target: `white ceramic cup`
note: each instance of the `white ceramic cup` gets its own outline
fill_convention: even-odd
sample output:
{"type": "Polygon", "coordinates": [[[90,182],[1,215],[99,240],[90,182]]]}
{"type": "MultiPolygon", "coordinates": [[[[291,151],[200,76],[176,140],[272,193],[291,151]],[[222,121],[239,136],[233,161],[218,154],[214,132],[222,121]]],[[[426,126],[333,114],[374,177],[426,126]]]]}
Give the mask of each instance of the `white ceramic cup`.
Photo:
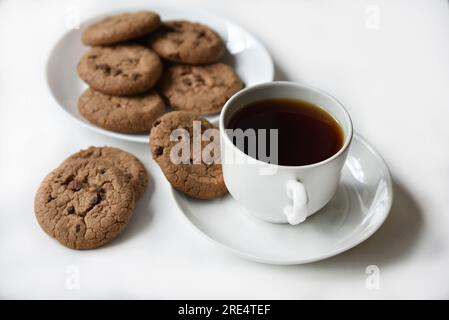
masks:
{"type": "MultiPolygon", "coordinates": [[[[253,215],[268,222],[297,224],[302,222],[309,216],[317,212],[331,200],[337,189],[340,179],[341,171],[346,159],[353,134],[351,118],[341,103],[327,93],[312,87],[291,82],[278,81],[253,86],[242,90],[229,99],[221,111],[219,123],[220,127],[221,154],[224,178],[227,188],[236,201],[251,211],[253,215]],[[235,146],[230,135],[226,130],[229,122],[235,113],[249,104],[260,100],[282,98],[303,100],[322,108],[335,118],[340,125],[344,133],[344,142],[342,148],[335,154],[329,158],[314,164],[299,166],[285,166],[273,164],[257,160],[247,155],[235,146]]],[[[291,141],[293,148],[296,141],[291,141]]]]}

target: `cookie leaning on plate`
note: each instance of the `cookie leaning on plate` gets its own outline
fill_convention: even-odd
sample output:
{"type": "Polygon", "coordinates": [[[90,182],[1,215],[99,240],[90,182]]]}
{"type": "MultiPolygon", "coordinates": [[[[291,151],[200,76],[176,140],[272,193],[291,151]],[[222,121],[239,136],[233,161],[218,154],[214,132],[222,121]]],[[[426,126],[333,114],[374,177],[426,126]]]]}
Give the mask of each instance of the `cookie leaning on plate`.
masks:
{"type": "Polygon", "coordinates": [[[127,176],[131,183],[135,192],[135,199],[138,200],[144,193],[147,187],[149,178],[146,170],[143,164],[133,155],[120,149],[112,147],[94,147],[92,146],[88,148],[80,151],[68,157],[63,163],[64,164],[76,160],[84,159],[85,160],[101,159],[111,161],[113,165],[119,169],[127,176]]]}
{"type": "Polygon", "coordinates": [[[162,73],[162,64],[159,57],[152,51],[144,46],[136,45],[117,45],[109,47],[93,47],[83,55],[78,65],[77,69],[79,77],[84,81],[92,88],[105,94],[122,96],[138,94],[148,90],[157,82],[162,73]]]}
{"type": "Polygon", "coordinates": [[[121,170],[114,166],[111,161],[99,159],[83,159],[64,163],[48,175],[40,185],[35,198],[35,212],[37,220],[44,231],[65,246],[74,249],[92,249],[105,244],[115,238],[126,226],[132,214],[134,206],[134,191],[130,181],[121,170]]]}
{"type": "Polygon", "coordinates": [[[78,110],[82,116],[92,123],[102,128],[116,132],[133,133],[140,133],[150,131],[153,122],[165,112],[165,105],[161,97],[153,89],[140,95],[123,97],[113,96],[106,95],[92,89],[88,89],[81,94],[78,100],[78,110]]]}
{"type": "Polygon", "coordinates": [[[187,111],[193,111],[204,115],[216,113],[220,111],[225,103],[231,96],[244,87],[243,83],[235,72],[228,65],[221,63],[209,64],[211,65],[198,66],[184,65],[176,64],[168,68],[162,77],[159,87],[161,93],[168,101],[171,107],[176,110],[187,111]]]}
{"type": "MultiPolygon", "coordinates": [[[[202,133],[208,129],[216,129],[216,127],[206,120],[193,113],[178,111],[174,111],[164,115],[158,120],[154,124],[150,134],[150,146],[153,157],[161,169],[167,179],[174,188],[192,197],[200,199],[210,199],[220,197],[227,193],[227,189],[224,182],[221,164],[213,162],[207,165],[200,157],[199,163],[195,163],[196,157],[192,154],[186,159],[187,163],[177,163],[171,160],[171,154],[172,150],[180,141],[171,141],[170,136],[175,129],[183,129],[189,134],[190,140],[188,141],[190,150],[192,152],[193,125],[193,121],[199,121],[200,129],[202,133]]],[[[219,139],[217,139],[217,154],[210,155],[215,159],[219,159],[219,139]]],[[[201,152],[210,142],[201,141],[201,152]]]]}
{"type": "Polygon", "coordinates": [[[157,29],[161,23],[160,18],[158,14],[150,11],[139,11],[141,12],[126,13],[108,17],[89,26],[85,30],[82,35],[82,42],[86,45],[96,46],[101,45],[109,45],[137,38],[147,34],[157,29]]]}
{"type": "Polygon", "coordinates": [[[206,64],[216,62],[222,57],[225,51],[225,46],[219,35],[214,31],[208,27],[202,24],[181,20],[164,22],[154,35],[150,39],[149,45],[157,54],[166,59],[171,61],[189,64],[206,64]]]}

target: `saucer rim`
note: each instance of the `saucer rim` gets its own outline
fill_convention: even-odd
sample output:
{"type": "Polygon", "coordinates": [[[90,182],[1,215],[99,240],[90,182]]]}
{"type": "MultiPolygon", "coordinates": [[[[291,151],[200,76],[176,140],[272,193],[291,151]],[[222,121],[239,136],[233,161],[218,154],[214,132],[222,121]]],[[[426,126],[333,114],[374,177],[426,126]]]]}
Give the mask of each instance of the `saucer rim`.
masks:
{"type": "Polygon", "coordinates": [[[381,219],[377,219],[377,225],[368,232],[363,235],[357,240],[328,253],[307,258],[286,260],[261,258],[261,257],[246,253],[229,246],[209,236],[187,217],[178,199],[179,196],[188,197],[183,194],[172,187],[170,188],[173,199],[185,220],[187,220],[191,226],[193,228],[200,234],[211,242],[240,257],[249,260],[267,264],[278,265],[297,265],[315,262],[335,256],[357,246],[372,236],[384,223],[390,213],[394,197],[394,194],[392,178],[390,170],[385,160],[375,148],[364,138],[355,131],[353,135],[354,140],[359,140],[370,152],[383,167],[389,195],[387,204],[382,212],[383,216],[381,219]]]}

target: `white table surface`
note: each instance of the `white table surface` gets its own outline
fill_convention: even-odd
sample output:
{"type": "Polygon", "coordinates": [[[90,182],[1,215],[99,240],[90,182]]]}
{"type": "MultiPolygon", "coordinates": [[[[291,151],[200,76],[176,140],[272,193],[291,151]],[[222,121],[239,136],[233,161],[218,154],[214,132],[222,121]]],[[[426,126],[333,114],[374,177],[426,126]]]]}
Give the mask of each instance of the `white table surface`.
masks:
{"type": "Polygon", "coordinates": [[[329,298],[449,298],[449,13],[447,0],[398,1],[334,1],[264,0],[188,1],[42,1],[0,0],[0,298],[147,298],[151,299],[252,298],[282,299],[329,298]],[[276,61],[276,79],[299,81],[324,89],[339,98],[351,113],[356,129],[376,147],[388,163],[394,177],[395,199],[391,214],[379,231],[365,242],[350,251],[320,262],[296,266],[273,266],[247,261],[220,249],[197,234],[182,217],[171,196],[169,187],[156,164],[151,159],[147,145],[119,141],[94,133],[74,122],[62,112],[51,98],[45,82],[45,62],[49,51],[74,8],[82,15],[122,8],[130,8],[139,3],[197,7],[229,18],[255,34],[267,47],[276,61]],[[144,162],[152,177],[151,189],[140,204],[126,232],[115,241],[100,249],[80,252],[66,249],[44,234],[35,220],[33,209],[34,194],[43,177],[71,153],[90,145],[111,145],[130,151],[144,162]],[[378,290],[366,285],[366,267],[375,264],[380,270],[378,290]]]}

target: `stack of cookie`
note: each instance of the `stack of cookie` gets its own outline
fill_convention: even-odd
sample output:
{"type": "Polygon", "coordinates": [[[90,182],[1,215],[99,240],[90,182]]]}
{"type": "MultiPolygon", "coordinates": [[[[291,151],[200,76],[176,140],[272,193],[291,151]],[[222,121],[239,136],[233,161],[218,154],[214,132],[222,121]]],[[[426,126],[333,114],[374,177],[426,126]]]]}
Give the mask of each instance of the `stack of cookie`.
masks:
{"type": "Polygon", "coordinates": [[[159,56],[147,47],[129,42],[129,40],[143,36],[159,28],[161,22],[158,14],[149,11],[125,14],[107,18],[88,27],[82,35],[82,42],[93,47],[83,55],[77,67],[78,74],[90,87],[80,97],[78,101],[79,113],[92,123],[107,130],[128,133],[136,133],[148,131],[153,121],[165,112],[165,106],[161,97],[152,89],[162,74],[163,67],[159,56]]]}
{"type": "Polygon", "coordinates": [[[77,69],[79,77],[91,87],[81,94],[78,103],[79,113],[93,124],[108,130],[127,133],[141,133],[149,131],[153,122],[165,112],[165,103],[175,110],[191,111],[202,115],[216,113],[220,111],[227,99],[243,87],[243,83],[230,66],[218,62],[225,52],[224,43],[217,33],[202,24],[185,21],[169,21],[162,23],[158,14],[150,11],[142,11],[108,17],[87,27],[82,36],[83,43],[92,47],[80,60],[77,69]]]}
{"type": "Polygon", "coordinates": [[[104,245],[113,239],[125,229],[132,215],[135,203],[144,193],[148,183],[148,176],[144,166],[136,157],[120,149],[109,147],[91,147],[73,154],[47,176],[41,184],[36,194],[35,201],[35,212],[37,220],[44,231],[65,246],[74,249],[91,249],[104,245]]]}
{"type": "Polygon", "coordinates": [[[225,52],[225,46],[218,34],[204,25],[187,21],[167,21],[159,28],[155,35],[150,37],[149,42],[150,47],[162,58],[172,62],[166,69],[158,87],[161,93],[166,99],[172,109],[182,111],[190,111],[202,115],[212,114],[220,112],[225,102],[235,93],[243,88],[243,83],[231,67],[223,63],[218,62],[225,52]]]}

